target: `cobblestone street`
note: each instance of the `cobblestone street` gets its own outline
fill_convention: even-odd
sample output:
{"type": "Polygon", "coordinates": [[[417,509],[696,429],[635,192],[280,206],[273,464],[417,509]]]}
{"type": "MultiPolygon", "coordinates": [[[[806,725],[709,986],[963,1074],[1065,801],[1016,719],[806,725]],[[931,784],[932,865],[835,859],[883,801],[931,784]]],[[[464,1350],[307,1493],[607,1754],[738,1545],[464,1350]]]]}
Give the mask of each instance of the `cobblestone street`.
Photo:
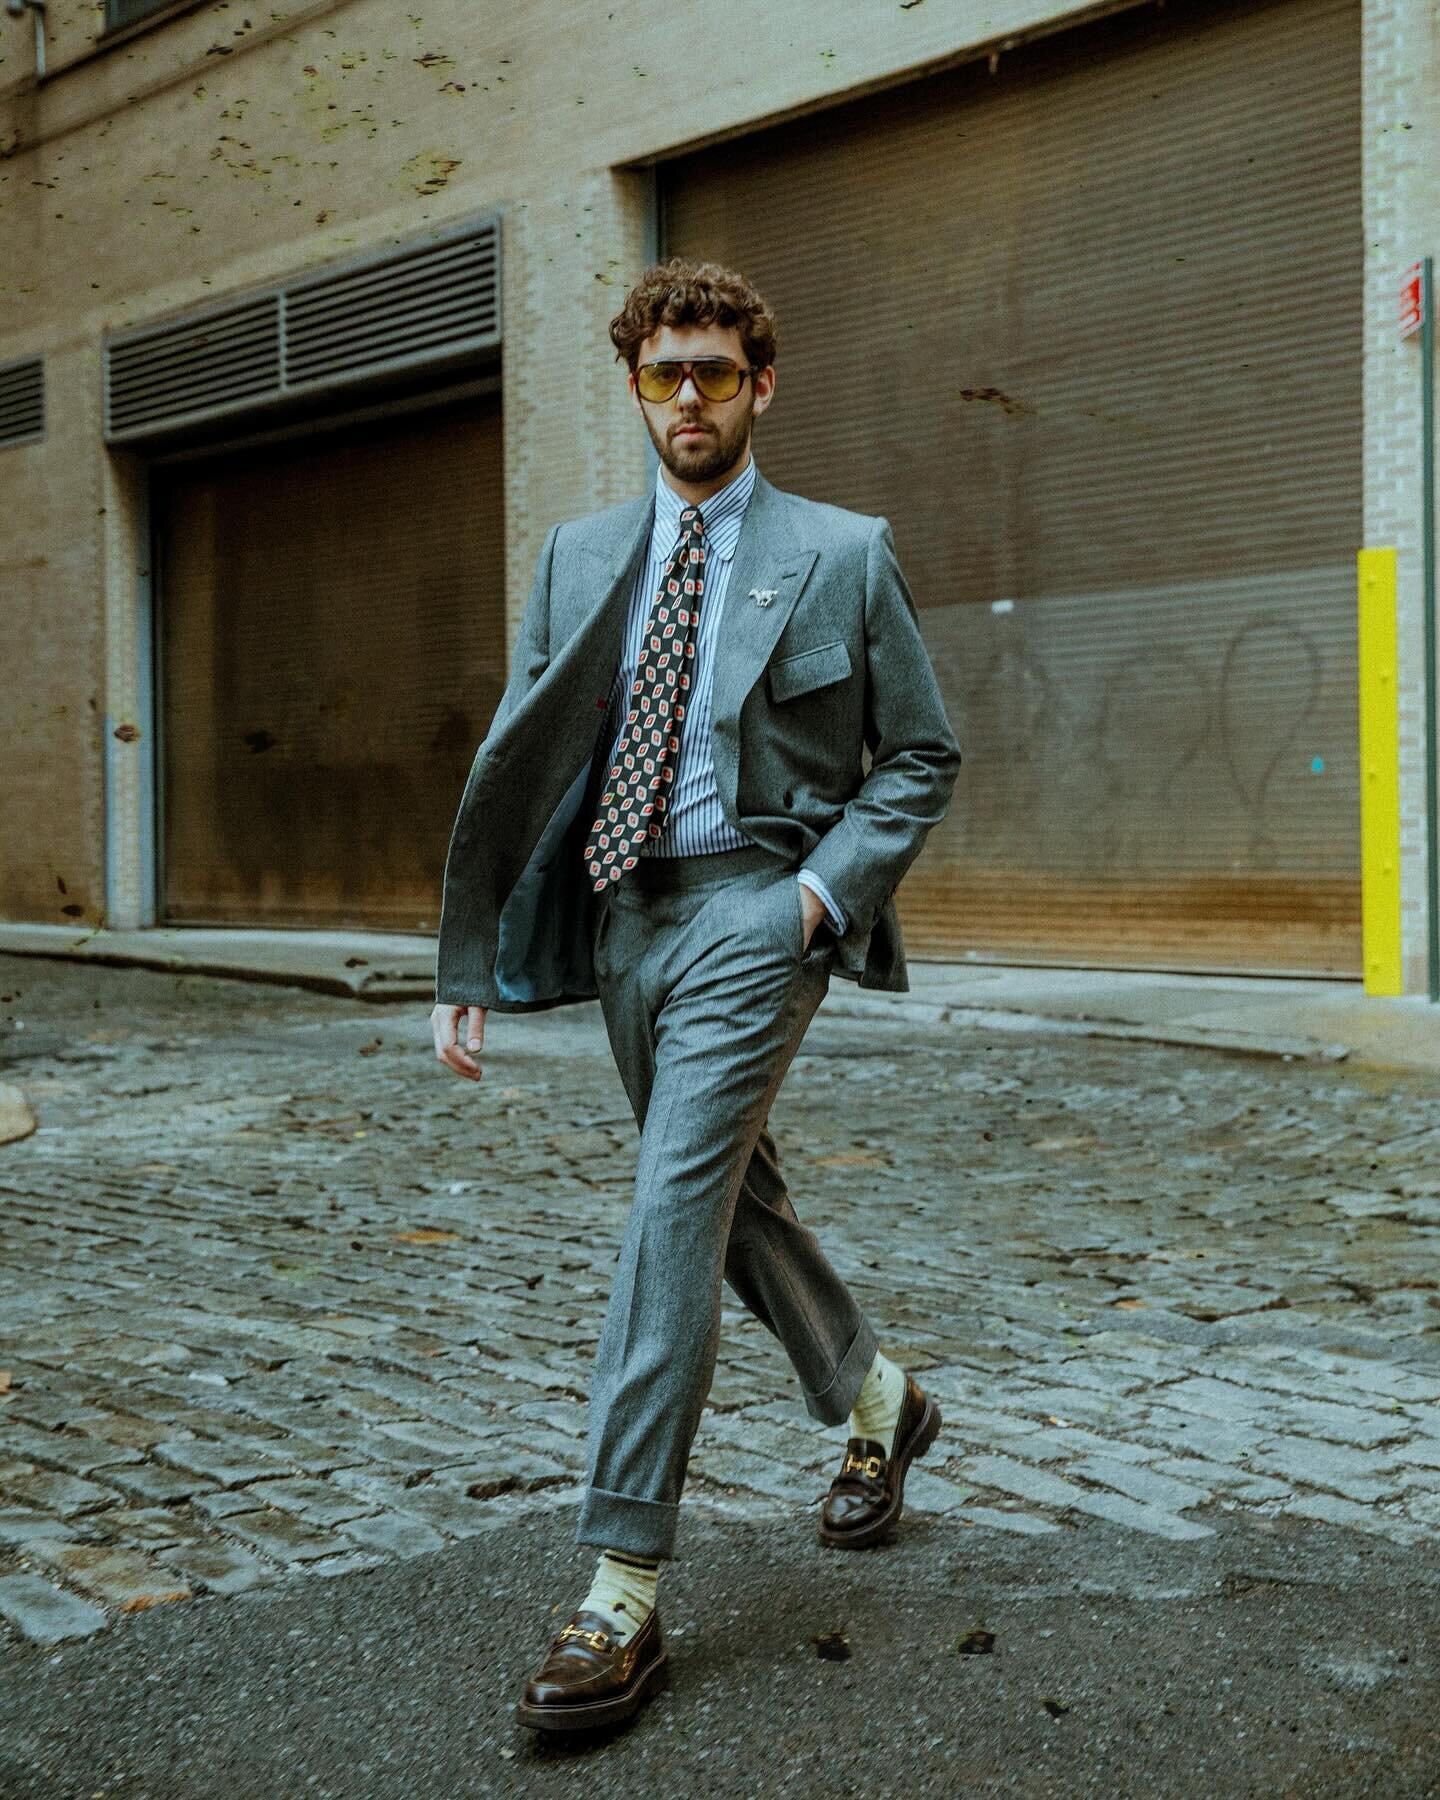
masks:
{"type": "MultiPolygon", "coordinates": [[[[594,1006],[489,1023],[485,1081],[472,1089],[434,1063],[424,1008],[387,1008],[278,988],[10,957],[0,965],[3,1078],[21,1087],[40,1120],[35,1133],[0,1150],[5,1217],[0,1475],[0,1606],[14,1650],[92,1634],[129,1609],[353,1570],[425,1552],[578,1496],[589,1361],[626,1207],[636,1136],[594,1006]]],[[[947,1424],[935,1454],[911,1473],[908,1507],[978,1533],[1059,1533],[1095,1520],[1162,1540],[1207,1538],[1225,1510],[1314,1520],[1409,1545],[1440,1536],[1440,1314],[1433,1246],[1440,1214],[1434,1086],[1387,1073],[1017,1032],[919,1029],[897,1020],[864,1024],[821,1010],[771,1118],[797,1204],[868,1306],[886,1346],[941,1398],[947,1424]]],[[[819,1432],[803,1413],[781,1351],[727,1294],[721,1364],[692,1462],[686,1510],[806,1513],[822,1496],[845,1431],[819,1432]]]]}

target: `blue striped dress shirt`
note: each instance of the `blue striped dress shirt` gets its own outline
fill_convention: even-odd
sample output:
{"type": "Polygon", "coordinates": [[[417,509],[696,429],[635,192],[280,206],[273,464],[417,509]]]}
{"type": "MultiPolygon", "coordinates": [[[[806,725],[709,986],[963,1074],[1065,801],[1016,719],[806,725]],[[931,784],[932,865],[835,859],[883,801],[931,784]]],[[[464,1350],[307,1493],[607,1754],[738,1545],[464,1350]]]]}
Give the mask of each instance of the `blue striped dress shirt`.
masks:
{"type": "MultiPolygon", "coordinates": [[[[728,823],[720,803],[714,769],[711,728],[715,648],[740,529],[756,476],[753,454],[738,475],[701,505],[705,562],[694,677],[663,829],[658,837],[647,842],[638,854],[664,857],[702,855],[742,847],[752,842],[728,823]]],[[[689,503],[664,480],[663,465],[657,464],[655,518],[649,550],[631,597],[621,661],[611,688],[602,736],[609,745],[606,767],[613,763],[626,709],[625,703],[636,678],[645,631],[666,566],[679,543],[681,513],[689,503]]],[[[819,896],[838,935],[846,930],[846,919],[822,879],[802,870],[797,878],[819,896]]]]}

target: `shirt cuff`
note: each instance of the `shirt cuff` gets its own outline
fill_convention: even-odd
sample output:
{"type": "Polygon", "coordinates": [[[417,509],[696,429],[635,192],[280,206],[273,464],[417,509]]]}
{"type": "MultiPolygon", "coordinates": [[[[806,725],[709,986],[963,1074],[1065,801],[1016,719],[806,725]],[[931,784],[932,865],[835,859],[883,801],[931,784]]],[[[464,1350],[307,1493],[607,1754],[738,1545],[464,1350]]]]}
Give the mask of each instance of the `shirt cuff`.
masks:
{"type": "Polygon", "coordinates": [[[833,930],[838,937],[843,937],[847,929],[847,921],[845,915],[838,906],[824,881],[809,870],[802,870],[797,873],[797,880],[817,895],[823,903],[833,930]]]}

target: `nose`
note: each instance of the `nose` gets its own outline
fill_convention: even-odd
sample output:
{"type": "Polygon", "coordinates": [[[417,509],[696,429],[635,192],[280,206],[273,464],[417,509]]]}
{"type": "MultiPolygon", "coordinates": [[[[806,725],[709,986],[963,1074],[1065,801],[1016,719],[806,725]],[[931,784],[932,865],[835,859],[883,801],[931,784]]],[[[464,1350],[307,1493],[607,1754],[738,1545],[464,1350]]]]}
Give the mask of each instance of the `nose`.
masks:
{"type": "Polygon", "coordinates": [[[703,405],[704,399],[694,381],[693,371],[686,371],[682,376],[682,382],[673,399],[676,405],[684,404],[687,385],[695,401],[703,405]]]}

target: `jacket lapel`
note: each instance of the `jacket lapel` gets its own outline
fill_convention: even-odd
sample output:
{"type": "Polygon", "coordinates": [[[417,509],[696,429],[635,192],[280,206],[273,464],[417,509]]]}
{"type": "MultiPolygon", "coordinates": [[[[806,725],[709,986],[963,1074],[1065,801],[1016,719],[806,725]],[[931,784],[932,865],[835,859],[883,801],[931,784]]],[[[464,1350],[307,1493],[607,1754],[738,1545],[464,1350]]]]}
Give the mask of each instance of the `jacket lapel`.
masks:
{"type": "Polygon", "coordinates": [[[638,570],[647,553],[655,516],[653,491],[617,520],[608,521],[606,529],[581,543],[572,579],[561,583],[552,601],[552,639],[567,642],[582,636],[599,657],[612,639],[615,647],[614,661],[618,662],[629,604],[638,570]]]}
{"type": "MultiPolygon", "coordinates": [[[[761,676],[815,564],[819,551],[805,546],[795,531],[786,497],[758,471],[739,534],[716,641],[712,702],[712,738],[718,793],[727,818],[735,822],[740,714],[745,700],[761,676]],[[762,603],[751,592],[773,595],[762,603]]],[[[647,553],[654,520],[654,491],[582,541],[568,578],[560,582],[553,602],[552,637],[566,642],[565,659],[579,669],[600,671],[598,685],[609,685],[623,649],[625,623],[637,573],[647,553]]]]}
{"type": "Polygon", "coordinates": [[[712,707],[712,735],[718,793],[727,818],[735,823],[740,713],[745,701],[764,670],[817,559],[818,551],[805,546],[796,534],[784,494],[758,472],[739,532],[716,643],[712,707]]]}

